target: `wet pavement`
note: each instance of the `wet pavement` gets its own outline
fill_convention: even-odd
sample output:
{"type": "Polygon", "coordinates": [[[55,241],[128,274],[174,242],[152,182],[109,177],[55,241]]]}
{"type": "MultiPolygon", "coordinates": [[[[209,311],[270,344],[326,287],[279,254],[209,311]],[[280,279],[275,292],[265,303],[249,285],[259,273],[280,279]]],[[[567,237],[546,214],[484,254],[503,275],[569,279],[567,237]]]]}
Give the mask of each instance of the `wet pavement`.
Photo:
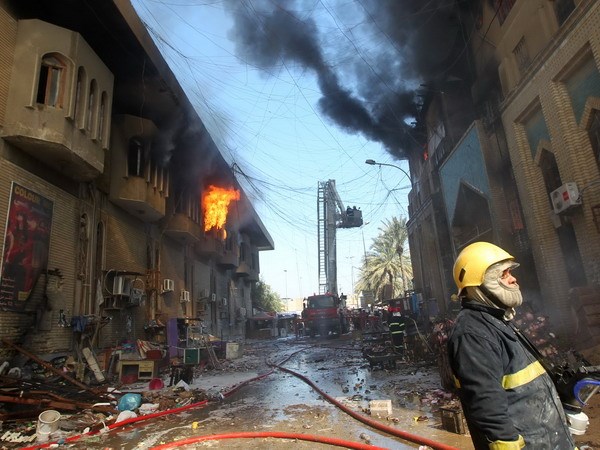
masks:
{"type": "MultiPolygon", "coordinates": [[[[348,337],[324,341],[292,338],[247,343],[243,357],[233,362],[235,370],[226,372],[208,371],[195,378],[191,387],[204,389],[212,395],[219,391],[224,393],[245,380],[249,380],[270,370],[267,360],[304,375],[325,393],[357,413],[398,430],[462,449],[473,448],[468,436],[444,431],[440,420],[439,407],[453,401],[451,396],[440,389],[439,377],[436,365],[423,363],[399,363],[396,369],[371,368],[361,353],[361,344],[348,337]],[[393,403],[391,415],[384,412],[368,414],[369,400],[389,400],[393,403]]],[[[227,434],[243,432],[279,432],[332,437],[344,440],[393,449],[419,448],[419,444],[407,441],[362,423],[328,401],[304,381],[291,374],[275,370],[269,375],[242,386],[231,395],[204,407],[141,422],[131,426],[83,439],[67,446],[71,448],[92,449],[118,449],[151,448],[167,443],[200,435],[227,434]]],[[[183,448],[277,449],[292,446],[299,449],[338,448],[331,445],[292,439],[262,438],[250,439],[231,439],[198,443],[183,448]]]]}

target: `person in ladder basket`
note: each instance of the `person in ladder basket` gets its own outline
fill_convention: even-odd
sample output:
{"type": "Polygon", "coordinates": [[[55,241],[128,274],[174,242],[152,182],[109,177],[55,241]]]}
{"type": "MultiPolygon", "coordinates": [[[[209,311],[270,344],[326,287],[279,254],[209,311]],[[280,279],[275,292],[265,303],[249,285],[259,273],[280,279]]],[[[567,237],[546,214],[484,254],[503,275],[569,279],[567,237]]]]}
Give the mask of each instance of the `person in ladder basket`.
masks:
{"type": "Polygon", "coordinates": [[[516,279],[510,271],[519,266],[510,254],[495,245],[485,242],[476,242],[463,249],[456,259],[453,272],[462,306],[448,340],[448,353],[458,392],[472,440],[476,449],[518,449],[523,448],[572,449],[576,448],[568,428],[564,411],[552,379],[532,353],[522,344],[510,322],[516,314],[514,308],[522,304],[522,296],[516,279]]]}
{"type": "Polygon", "coordinates": [[[403,312],[395,311],[389,321],[388,325],[395,353],[403,357],[405,348],[404,343],[405,337],[406,321],[406,317],[401,313],[403,312]]]}

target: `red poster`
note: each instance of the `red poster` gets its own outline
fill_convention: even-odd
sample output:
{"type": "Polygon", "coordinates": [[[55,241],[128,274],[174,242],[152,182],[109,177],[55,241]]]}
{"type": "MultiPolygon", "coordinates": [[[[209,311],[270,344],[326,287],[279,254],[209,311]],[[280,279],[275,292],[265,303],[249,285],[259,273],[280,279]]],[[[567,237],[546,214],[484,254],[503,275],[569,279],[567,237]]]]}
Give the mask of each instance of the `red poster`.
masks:
{"type": "Polygon", "coordinates": [[[0,309],[16,311],[22,311],[40,275],[47,267],[49,243],[53,208],[53,202],[28,189],[13,182],[6,227],[0,282],[0,309]]]}

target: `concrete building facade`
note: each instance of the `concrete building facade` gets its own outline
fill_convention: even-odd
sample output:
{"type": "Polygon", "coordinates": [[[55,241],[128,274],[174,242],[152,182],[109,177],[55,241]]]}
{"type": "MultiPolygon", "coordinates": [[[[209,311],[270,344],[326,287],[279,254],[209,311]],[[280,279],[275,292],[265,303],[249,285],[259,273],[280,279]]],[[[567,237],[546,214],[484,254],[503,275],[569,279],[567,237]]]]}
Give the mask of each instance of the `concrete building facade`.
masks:
{"type": "Polygon", "coordinates": [[[259,279],[259,251],[273,249],[273,241],[175,77],[160,54],[129,2],[122,0],[93,3],[73,1],[54,3],[4,0],[0,2],[0,210],[2,262],[0,288],[0,337],[22,343],[39,355],[66,351],[85,339],[88,346],[111,347],[145,338],[168,344],[169,322],[174,319],[201,319],[208,332],[226,340],[244,335],[246,317],[252,314],[251,285],[259,279]],[[221,189],[232,195],[224,227],[206,227],[207,194],[221,189]]]}
{"type": "Polygon", "coordinates": [[[504,247],[521,262],[518,274],[527,301],[536,312],[549,316],[558,329],[581,346],[597,345],[597,293],[600,237],[600,191],[598,115],[600,88],[599,56],[600,4],[592,0],[517,0],[498,2],[474,2],[465,25],[473,32],[465,42],[471,51],[466,64],[472,77],[446,77],[425,103],[426,157],[418,150],[409,160],[413,177],[418,180],[410,195],[409,239],[415,275],[415,289],[423,293],[424,299],[435,298],[439,312],[448,313],[453,307],[449,299],[455,288],[451,277],[453,260],[463,247],[476,240],[487,240],[504,247]],[[472,117],[463,114],[462,125],[452,128],[450,123],[457,106],[451,95],[464,87],[469,86],[472,117]]]}

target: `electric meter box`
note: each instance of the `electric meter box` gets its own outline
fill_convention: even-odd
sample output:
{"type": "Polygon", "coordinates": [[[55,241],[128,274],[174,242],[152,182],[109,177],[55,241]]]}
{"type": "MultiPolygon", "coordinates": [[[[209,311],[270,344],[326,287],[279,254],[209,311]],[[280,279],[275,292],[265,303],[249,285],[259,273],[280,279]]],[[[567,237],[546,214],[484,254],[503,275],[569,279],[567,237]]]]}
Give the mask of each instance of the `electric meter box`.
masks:
{"type": "Polygon", "coordinates": [[[581,198],[576,182],[567,182],[557,189],[551,192],[550,196],[553,208],[555,214],[560,214],[565,212],[575,206],[581,205],[581,198]]]}

